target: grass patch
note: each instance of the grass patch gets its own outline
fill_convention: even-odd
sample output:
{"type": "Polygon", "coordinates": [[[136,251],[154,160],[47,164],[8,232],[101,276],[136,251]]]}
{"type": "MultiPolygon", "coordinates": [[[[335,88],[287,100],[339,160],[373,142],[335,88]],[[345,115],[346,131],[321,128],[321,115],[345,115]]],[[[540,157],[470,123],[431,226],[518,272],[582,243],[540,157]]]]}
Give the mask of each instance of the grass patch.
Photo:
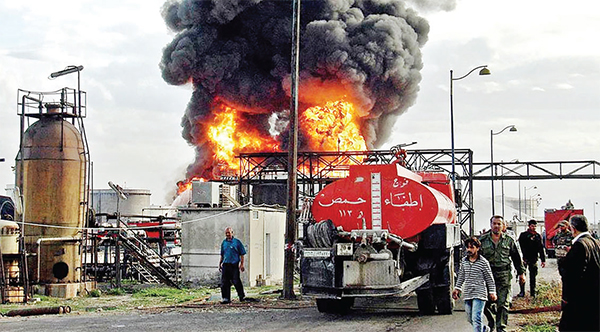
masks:
{"type": "Polygon", "coordinates": [[[210,293],[215,291],[206,288],[188,289],[180,289],[161,287],[156,288],[147,288],[134,291],[132,297],[136,299],[142,299],[157,300],[168,303],[173,304],[181,303],[207,297],[210,293]]]}
{"type": "Polygon", "coordinates": [[[29,303],[14,303],[0,304],[0,314],[5,314],[9,311],[17,309],[22,309],[42,307],[70,306],[73,312],[77,312],[126,311],[134,309],[157,307],[165,307],[199,299],[206,299],[210,294],[221,292],[217,289],[203,288],[190,288],[178,289],[166,287],[143,285],[125,285],[121,288],[110,288],[110,284],[101,284],[98,290],[92,290],[89,294],[75,297],[71,299],[55,298],[37,294],[33,296],[29,303]]]}
{"type": "MultiPolygon", "coordinates": [[[[220,294],[220,288],[185,288],[179,289],[161,286],[145,284],[122,284],[122,288],[114,288],[108,283],[99,284],[98,290],[91,290],[88,294],[69,299],[56,298],[35,294],[30,302],[25,304],[17,303],[0,304],[0,314],[6,314],[9,310],[41,307],[70,306],[73,312],[124,312],[132,310],[166,307],[183,304],[187,302],[194,303],[208,300],[210,296],[220,294]]],[[[273,286],[251,287],[245,288],[247,297],[258,298],[265,300],[274,300],[280,297],[282,286],[273,286]]]]}
{"type": "Polygon", "coordinates": [[[548,324],[543,324],[539,325],[525,326],[522,329],[523,332],[555,332],[556,330],[556,326],[548,324]]]}
{"type": "Polygon", "coordinates": [[[105,295],[110,295],[117,296],[124,295],[127,293],[125,289],[121,288],[110,288],[112,289],[108,289],[105,293],[107,294],[105,295]]]}
{"type": "MultiPolygon", "coordinates": [[[[513,310],[548,307],[560,305],[562,293],[562,282],[554,280],[550,282],[540,281],[536,287],[537,295],[534,299],[528,296],[521,298],[514,298],[512,308],[513,310]]],[[[530,332],[555,332],[560,320],[561,311],[550,311],[544,312],[525,314],[511,314],[509,320],[515,322],[518,328],[517,331],[530,332]]]]}

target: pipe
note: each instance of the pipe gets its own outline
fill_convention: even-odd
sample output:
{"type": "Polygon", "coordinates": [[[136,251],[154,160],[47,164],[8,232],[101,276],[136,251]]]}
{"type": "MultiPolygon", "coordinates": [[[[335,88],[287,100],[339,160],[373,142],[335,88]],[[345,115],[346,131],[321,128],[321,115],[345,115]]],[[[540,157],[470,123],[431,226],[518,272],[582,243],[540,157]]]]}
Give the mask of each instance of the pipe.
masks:
{"type": "Polygon", "coordinates": [[[372,253],[368,255],[369,258],[373,260],[387,260],[391,259],[391,256],[389,252],[385,252],[383,253],[372,253]]]}
{"type": "Polygon", "coordinates": [[[37,283],[41,282],[40,281],[41,258],[41,242],[63,242],[74,241],[76,242],[81,241],[81,238],[71,237],[60,237],[58,238],[39,238],[36,242],[37,246],[36,250],[37,262],[37,283]]]}
{"type": "MultiPolygon", "coordinates": [[[[22,309],[18,309],[12,310],[6,313],[6,316],[10,317],[17,316],[29,316],[33,315],[56,314],[61,314],[65,313],[65,307],[61,306],[55,307],[46,307],[36,308],[22,309]]],[[[69,311],[70,313],[70,306],[69,311]]]]}
{"type": "Polygon", "coordinates": [[[418,245],[415,243],[410,243],[405,241],[401,238],[396,235],[392,234],[389,234],[389,238],[396,243],[403,247],[407,248],[410,252],[414,252],[418,249],[418,245]]]}

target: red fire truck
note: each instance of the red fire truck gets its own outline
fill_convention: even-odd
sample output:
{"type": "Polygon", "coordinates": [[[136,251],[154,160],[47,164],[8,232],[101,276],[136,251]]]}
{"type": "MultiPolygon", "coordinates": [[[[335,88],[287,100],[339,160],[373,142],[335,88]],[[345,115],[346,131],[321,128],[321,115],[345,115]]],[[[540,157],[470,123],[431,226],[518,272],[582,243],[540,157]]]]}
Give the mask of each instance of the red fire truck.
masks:
{"type": "Polygon", "coordinates": [[[553,258],[555,257],[555,250],[553,242],[552,244],[552,239],[558,230],[557,224],[561,221],[565,220],[569,220],[570,216],[576,215],[583,214],[583,209],[575,209],[571,208],[567,209],[563,207],[564,208],[558,209],[545,209],[545,217],[544,221],[545,227],[545,246],[548,257],[553,258]]]}

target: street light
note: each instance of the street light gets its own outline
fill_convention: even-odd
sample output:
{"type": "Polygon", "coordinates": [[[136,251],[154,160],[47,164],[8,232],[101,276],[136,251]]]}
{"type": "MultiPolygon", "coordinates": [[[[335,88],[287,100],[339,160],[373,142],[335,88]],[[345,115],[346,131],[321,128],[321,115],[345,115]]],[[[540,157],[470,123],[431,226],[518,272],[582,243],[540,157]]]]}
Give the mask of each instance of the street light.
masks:
{"type": "MultiPolygon", "coordinates": [[[[537,186],[532,186],[528,188],[526,187],[524,187],[524,196],[525,202],[523,207],[524,209],[524,214],[528,213],[527,212],[526,207],[527,209],[527,190],[533,189],[537,189],[537,186]]],[[[519,198],[519,203],[521,200],[519,196],[519,198]]],[[[522,219],[521,216],[520,214],[520,219],[522,219]]],[[[520,193],[519,191],[519,195],[520,197],[520,193]]]]}
{"type": "MultiPolygon", "coordinates": [[[[501,188],[502,207],[502,215],[504,218],[505,214],[505,198],[504,187],[503,178],[505,174],[505,170],[503,167],[502,171],[501,188]]],[[[511,163],[514,162],[518,162],[518,159],[514,159],[510,161],[511,163]]],[[[513,170],[514,169],[509,170],[512,172],[513,170]]]]}
{"type": "Polygon", "coordinates": [[[594,220],[592,224],[595,224],[596,222],[596,207],[599,203],[596,201],[594,205],[594,211],[593,209],[594,213],[594,220]]]}
{"type": "Polygon", "coordinates": [[[453,103],[453,81],[464,79],[476,70],[480,68],[479,75],[491,75],[490,71],[487,67],[487,65],[482,65],[472,69],[466,74],[460,77],[456,78],[453,77],[453,70],[450,70],[450,111],[451,133],[451,155],[452,171],[451,175],[453,190],[456,190],[455,171],[455,153],[454,130],[453,103]]]}
{"type": "Polygon", "coordinates": [[[510,129],[509,131],[512,132],[516,132],[517,128],[513,125],[510,125],[503,128],[503,129],[498,132],[494,133],[493,130],[490,130],[490,154],[491,180],[491,187],[492,215],[495,215],[494,193],[494,181],[495,173],[494,175],[493,154],[493,136],[498,135],[504,132],[505,130],[510,129]]]}
{"type": "Polygon", "coordinates": [[[528,201],[526,201],[526,204],[529,205],[529,209],[530,209],[529,213],[531,213],[530,217],[535,217],[534,215],[534,211],[533,202],[535,201],[538,205],[539,207],[539,200],[541,200],[541,194],[537,193],[539,194],[530,195],[528,201]]]}

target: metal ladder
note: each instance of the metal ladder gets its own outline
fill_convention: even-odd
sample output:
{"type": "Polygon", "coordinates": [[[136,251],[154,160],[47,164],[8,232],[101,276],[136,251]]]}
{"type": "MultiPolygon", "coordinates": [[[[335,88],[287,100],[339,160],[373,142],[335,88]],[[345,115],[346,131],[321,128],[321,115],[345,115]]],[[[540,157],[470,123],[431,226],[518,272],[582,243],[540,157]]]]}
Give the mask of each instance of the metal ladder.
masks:
{"type": "Polygon", "coordinates": [[[132,261],[130,265],[139,275],[141,277],[142,281],[150,283],[161,283],[161,280],[157,278],[147,269],[138,261],[132,261]]]}
{"type": "Polygon", "coordinates": [[[152,278],[173,287],[180,288],[174,274],[175,268],[170,263],[163,258],[132,230],[123,223],[121,222],[121,227],[119,230],[119,239],[126,249],[132,253],[138,261],[140,267],[141,265],[152,278]]]}

